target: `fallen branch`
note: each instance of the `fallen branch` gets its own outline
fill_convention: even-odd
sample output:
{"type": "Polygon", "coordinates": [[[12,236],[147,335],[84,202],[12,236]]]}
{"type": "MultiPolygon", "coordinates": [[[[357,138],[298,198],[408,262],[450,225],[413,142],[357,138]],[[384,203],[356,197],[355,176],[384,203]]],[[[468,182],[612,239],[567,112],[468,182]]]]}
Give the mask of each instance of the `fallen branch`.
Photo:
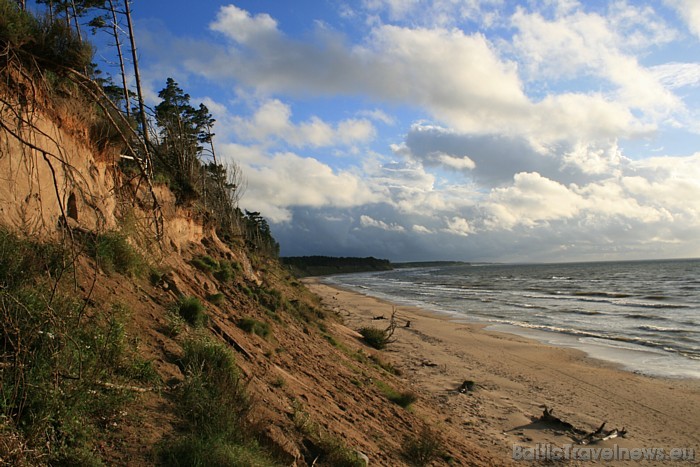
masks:
{"type": "Polygon", "coordinates": [[[241,345],[228,333],[223,329],[215,322],[211,322],[211,329],[218,335],[222,338],[237,351],[250,361],[254,361],[252,354],[248,351],[241,345]]]}
{"type": "Polygon", "coordinates": [[[126,385],[122,385],[106,382],[97,381],[96,384],[106,389],[120,390],[124,390],[129,391],[142,393],[154,391],[157,389],[155,388],[145,388],[136,386],[126,385]]]}
{"type": "Polygon", "coordinates": [[[603,441],[619,437],[624,437],[627,433],[624,427],[620,430],[615,428],[606,432],[604,429],[606,422],[603,422],[599,428],[595,431],[588,434],[581,439],[577,440],[578,444],[584,444],[582,445],[592,444],[603,441]]]}
{"type": "Polygon", "coordinates": [[[555,425],[559,429],[571,432],[578,435],[584,435],[588,432],[575,428],[571,423],[564,421],[557,417],[553,415],[554,408],[551,409],[546,406],[544,406],[543,414],[537,421],[543,422],[551,425],[555,425]]]}
{"type": "Polygon", "coordinates": [[[616,428],[605,432],[606,422],[603,422],[597,430],[590,432],[574,427],[571,423],[564,421],[553,415],[553,410],[545,406],[542,415],[537,421],[557,426],[558,428],[576,435],[574,438],[577,443],[584,445],[591,444],[619,437],[624,437],[627,433],[626,428],[618,429],[616,428]]]}

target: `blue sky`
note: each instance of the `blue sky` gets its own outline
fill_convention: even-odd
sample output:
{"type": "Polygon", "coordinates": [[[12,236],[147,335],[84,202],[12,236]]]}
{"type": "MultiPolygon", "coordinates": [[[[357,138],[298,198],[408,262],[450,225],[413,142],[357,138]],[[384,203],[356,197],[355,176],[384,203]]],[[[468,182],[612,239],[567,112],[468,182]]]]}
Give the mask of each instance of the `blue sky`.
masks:
{"type": "Polygon", "coordinates": [[[215,141],[220,155],[241,165],[248,184],[240,206],[264,214],[285,255],[375,256],[394,260],[559,261],[700,257],[700,2],[693,0],[622,1],[528,0],[354,0],[196,2],[150,0],[133,4],[142,71],[152,104],[168,76],[174,78],[196,103],[205,102],[217,120],[215,141]]]}

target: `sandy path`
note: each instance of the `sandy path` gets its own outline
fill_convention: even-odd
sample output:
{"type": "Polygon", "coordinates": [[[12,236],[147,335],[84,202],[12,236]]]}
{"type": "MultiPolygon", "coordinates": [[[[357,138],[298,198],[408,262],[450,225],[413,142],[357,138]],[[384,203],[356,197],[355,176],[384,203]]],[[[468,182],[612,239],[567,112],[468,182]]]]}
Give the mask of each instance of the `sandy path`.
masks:
{"type": "MultiPolygon", "coordinates": [[[[621,370],[612,365],[586,357],[583,352],[549,346],[514,335],[484,331],[481,326],[456,321],[444,316],[409,307],[399,306],[397,315],[401,326],[410,319],[411,328],[399,327],[395,335],[397,340],[384,351],[386,358],[395,364],[424,397],[425,403],[438,408],[442,418],[438,422],[457,426],[467,439],[486,447],[506,463],[511,459],[514,445],[533,448],[546,442],[558,447],[572,444],[572,439],[563,432],[531,421],[541,414],[543,405],[554,407],[556,415],[580,428],[593,431],[605,420],[607,429],[626,427],[629,436],[599,443],[595,447],[612,448],[665,448],[667,455],[672,448],[694,449],[696,459],[700,459],[700,381],[653,378],[621,370]],[[474,380],[478,389],[467,395],[450,392],[466,380],[474,380]]],[[[324,304],[340,313],[348,327],[355,329],[365,326],[385,327],[387,322],[373,318],[391,316],[392,304],[346,290],[323,285],[317,279],[307,279],[306,285],[322,298],[324,304]]],[[[678,461],[662,463],[654,461],[643,465],[689,465],[678,461]]],[[[606,465],[636,465],[636,462],[602,462],[606,465]]]]}

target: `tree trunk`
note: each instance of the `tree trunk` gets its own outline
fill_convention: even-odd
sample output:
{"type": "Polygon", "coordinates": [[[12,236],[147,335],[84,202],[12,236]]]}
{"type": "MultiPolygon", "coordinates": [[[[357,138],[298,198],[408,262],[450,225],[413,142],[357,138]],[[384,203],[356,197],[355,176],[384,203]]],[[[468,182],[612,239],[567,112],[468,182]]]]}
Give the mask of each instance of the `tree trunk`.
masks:
{"type": "Polygon", "coordinates": [[[119,38],[119,32],[117,14],[112,0],[108,0],[111,13],[112,13],[112,30],[114,37],[117,50],[122,80],[125,103],[125,112],[128,119],[131,112],[129,94],[126,77],[125,66],[123,55],[121,48],[121,42],[119,38]]]}
{"type": "MultiPolygon", "coordinates": [[[[71,0],[71,6],[73,19],[75,24],[75,28],[78,38],[81,43],[83,42],[82,35],[78,18],[77,10],[75,5],[75,1],[71,0]]],[[[68,11],[66,11],[66,16],[68,16],[68,11]]]]}
{"type": "MultiPolygon", "coordinates": [[[[136,46],[129,4],[129,0],[125,0],[124,3],[125,9],[125,13],[127,21],[134,69],[134,76],[136,84],[142,130],[145,144],[147,151],[150,151],[151,147],[149,131],[140,78],[136,46]]],[[[145,154],[149,161],[149,174],[152,170],[152,166],[149,155],[145,154]]]]}

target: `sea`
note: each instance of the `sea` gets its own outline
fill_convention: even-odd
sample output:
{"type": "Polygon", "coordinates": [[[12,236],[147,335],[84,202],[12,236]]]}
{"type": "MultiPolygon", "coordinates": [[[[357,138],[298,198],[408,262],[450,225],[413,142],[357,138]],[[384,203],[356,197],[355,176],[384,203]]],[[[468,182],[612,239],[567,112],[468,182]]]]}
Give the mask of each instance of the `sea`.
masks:
{"type": "Polygon", "coordinates": [[[616,363],[628,370],[654,376],[678,378],[700,378],[700,259],[688,260],[671,260],[550,264],[467,264],[399,269],[389,271],[328,276],[324,280],[328,283],[403,305],[410,305],[448,315],[457,320],[486,324],[486,329],[517,334],[558,346],[576,348],[596,358],[616,363]]]}

